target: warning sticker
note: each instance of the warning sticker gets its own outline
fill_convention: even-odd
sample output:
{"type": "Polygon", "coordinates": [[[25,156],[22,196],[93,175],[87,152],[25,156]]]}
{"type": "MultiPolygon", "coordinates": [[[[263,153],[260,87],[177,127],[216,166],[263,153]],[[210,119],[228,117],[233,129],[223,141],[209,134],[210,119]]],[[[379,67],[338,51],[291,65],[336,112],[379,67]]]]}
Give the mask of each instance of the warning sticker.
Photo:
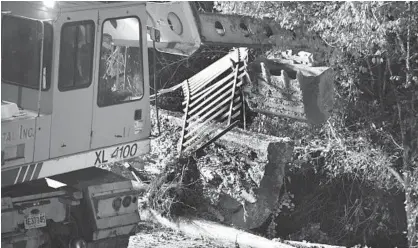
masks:
{"type": "Polygon", "coordinates": [[[143,121],[138,121],[140,120],[134,122],[134,134],[138,134],[138,133],[142,132],[144,124],[143,125],[143,121]]]}

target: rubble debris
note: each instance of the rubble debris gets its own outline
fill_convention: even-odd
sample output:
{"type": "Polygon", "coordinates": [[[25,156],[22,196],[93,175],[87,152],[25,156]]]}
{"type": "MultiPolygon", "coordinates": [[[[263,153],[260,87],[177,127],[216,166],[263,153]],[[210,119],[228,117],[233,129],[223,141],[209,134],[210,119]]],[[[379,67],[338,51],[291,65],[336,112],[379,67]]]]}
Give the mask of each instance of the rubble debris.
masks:
{"type": "MultiPolygon", "coordinates": [[[[243,229],[253,229],[263,224],[275,208],[280,196],[280,191],[283,182],[285,166],[292,160],[293,144],[289,139],[274,137],[242,130],[236,128],[227,133],[208,148],[210,152],[201,155],[197,160],[197,164],[203,184],[204,192],[210,199],[214,207],[222,216],[218,218],[227,223],[243,229]]],[[[182,123],[181,114],[168,111],[160,110],[160,117],[165,120],[169,120],[171,124],[180,126],[182,123]]]]}

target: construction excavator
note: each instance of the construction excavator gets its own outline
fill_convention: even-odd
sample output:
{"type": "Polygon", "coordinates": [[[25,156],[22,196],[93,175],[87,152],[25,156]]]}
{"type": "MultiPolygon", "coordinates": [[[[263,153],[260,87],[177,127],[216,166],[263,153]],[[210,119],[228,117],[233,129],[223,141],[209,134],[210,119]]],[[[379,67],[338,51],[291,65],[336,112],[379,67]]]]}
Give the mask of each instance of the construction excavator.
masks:
{"type": "Polygon", "coordinates": [[[148,49],[153,48],[160,52],[186,56],[194,54],[201,46],[218,45],[233,47],[258,47],[271,45],[272,37],[283,36],[284,31],[273,22],[247,17],[198,12],[191,2],[148,3],[144,2],[98,2],[86,1],[62,2],[58,1],[30,2],[2,1],[1,6],[2,16],[1,125],[2,131],[1,154],[1,246],[10,248],[65,247],[71,248],[82,247],[127,247],[130,236],[135,233],[137,224],[140,220],[137,206],[138,192],[129,179],[97,167],[105,164],[125,161],[150,152],[150,136],[151,130],[148,49]]]}

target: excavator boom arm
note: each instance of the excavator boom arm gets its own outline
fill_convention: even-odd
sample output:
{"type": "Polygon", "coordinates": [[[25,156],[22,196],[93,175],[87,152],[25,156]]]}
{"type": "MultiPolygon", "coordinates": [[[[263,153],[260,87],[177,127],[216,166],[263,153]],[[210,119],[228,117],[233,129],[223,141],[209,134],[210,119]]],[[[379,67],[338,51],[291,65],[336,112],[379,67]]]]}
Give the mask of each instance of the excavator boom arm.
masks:
{"type": "MultiPolygon", "coordinates": [[[[282,28],[273,21],[266,19],[263,20],[247,16],[218,14],[214,13],[199,13],[192,3],[183,1],[178,2],[154,3],[156,2],[147,3],[147,16],[148,14],[147,26],[151,29],[153,28],[159,30],[161,36],[159,42],[155,42],[155,47],[158,51],[168,53],[186,56],[191,56],[201,45],[211,45],[235,47],[259,47],[275,45],[277,37],[284,39],[292,38],[292,33],[282,28]]],[[[154,44],[149,31],[148,36],[148,46],[152,48],[154,44]]]]}

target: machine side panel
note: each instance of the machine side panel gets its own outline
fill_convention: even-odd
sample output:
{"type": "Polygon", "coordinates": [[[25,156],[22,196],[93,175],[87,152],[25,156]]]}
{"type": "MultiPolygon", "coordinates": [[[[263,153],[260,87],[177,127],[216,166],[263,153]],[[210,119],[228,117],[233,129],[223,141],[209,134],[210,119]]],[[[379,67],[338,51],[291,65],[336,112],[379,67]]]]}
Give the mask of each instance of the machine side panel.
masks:
{"type": "MultiPolygon", "coordinates": [[[[90,76],[82,86],[79,86],[81,80],[73,78],[74,85],[67,86],[67,79],[70,73],[66,71],[67,67],[59,67],[67,60],[77,60],[81,61],[81,58],[74,58],[74,53],[61,54],[61,52],[70,51],[73,40],[61,40],[62,36],[62,30],[65,28],[69,30],[74,27],[85,27],[90,24],[94,26],[94,32],[97,28],[97,10],[89,10],[70,13],[63,13],[54,24],[55,33],[54,46],[53,82],[59,87],[54,87],[53,112],[52,116],[50,156],[52,158],[88,151],[90,149],[93,88],[95,84],[92,75],[94,75],[94,70],[83,72],[87,74],[90,73],[90,76]],[[82,23],[87,20],[87,24],[82,23]]],[[[90,67],[94,68],[95,58],[91,62],[87,60],[97,57],[93,48],[93,54],[88,58],[83,58],[90,67]]],[[[79,44],[79,47],[83,46],[88,47],[95,41],[95,37],[91,40],[85,40],[90,44],[79,44]]],[[[81,67],[81,65],[74,68],[81,67]]]]}
{"type": "Polygon", "coordinates": [[[2,151],[3,155],[2,162],[2,167],[7,166],[11,166],[21,164],[29,163],[33,162],[33,157],[35,134],[35,117],[28,116],[27,118],[23,118],[6,121],[2,121],[2,151]]]}
{"type": "MultiPolygon", "coordinates": [[[[104,21],[99,28],[96,47],[102,47],[102,40],[100,36],[103,34],[110,34],[113,40],[122,47],[126,46],[138,48],[141,44],[140,51],[140,65],[134,65],[142,68],[132,76],[133,80],[126,80],[126,82],[134,82],[131,84],[137,84],[138,80],[142,84],[138,92],[143,91],[140,97],[135,96],[132,100],[122,101],[116,101],[116,103],[104,104],[100,107],[99,100],[99,94],[105,90],[98,90],[104,87],[104,81],[100,79],[97,83],[93,100],[93,106],[92,137],[91,148],[95,149],[121,143],[130,142],[149,137],[150,133],[150,121],[149,84],[147,60],[146,31],[146,15],[145,6],[138,5],[130,8],[112,9],[101,10],[99,19],[104,21]],[[116,29],[111,28],[109,20],[113,16],[120,16],[117,21],[120,21],[116,29]],[[134,29],[128,29],[129,23],[127,19],[135,19],[134,29]],[[139,43],[138,36],[142,43],[139,43]],[[132,46],[134,41],[136,46],[132,46]]],[[[99,76],[99,66],[96,65],[96,76],[99,76]]],[[[104,78],[101,74],[99,78],[104,78]]]]}
{"type": "Polygon", "coordinates": [[[20,183],[27,181],[34,180],[38,178],[39,178],[39,173],[42,168],[43,164],[43,162],[39,162],[41,163],[35,163],[14,168],[5,170],[2,170],[1,177],[1,181],[2,187],[3,187],[20,183]]]}
{"type": "Polygon", "coordinates": [[[3,167],[7,167],[45,160],[49,158],[49,145],[50,127],[51,115],[38,117],[30,116],[36,114],[25,111],[27,116],[19,117],[8,120],[2,122],[2,151],[4,152],[3,163],[4,161],[3,167]]]}
{"type": "Polygon", "coordinates": [[[34,156],[34,161],[37,162],[49,159],[50,143],[50,134],[51,124],[51,115],[47,115],[49,116],[41,116],[37,118],[36,125],[35,151],[34,156]]]}
{"type": "MultiPolygon", "coordinates": [[[[4,100],[16,103],[19,107],[33,111],[37,111],[37,104],[33,104],[38,102],[38,90],[27,88],[21,86],[13,85],[5,83],[1,83],[1,94],[2,100],[4,100]]],[[[41,112],[43,114],[52,114],[52,91],[51,89],[48,91],[43,91],[41,94],[41,102],[40,100],[41,112]]]]}
{"type": "Polygon", "coordinates": [[[38,163],[26,164],[22,166],[10,168],[2,168],[1,179],[2,188],[3,187],[24,182],[52,176],[87,168],[128,159],[149,153],[150,149],[150,139],[144,139],[139,141],[138,141],[116,146],[100,149],[74,155],[53,159],[38,163]]]}

